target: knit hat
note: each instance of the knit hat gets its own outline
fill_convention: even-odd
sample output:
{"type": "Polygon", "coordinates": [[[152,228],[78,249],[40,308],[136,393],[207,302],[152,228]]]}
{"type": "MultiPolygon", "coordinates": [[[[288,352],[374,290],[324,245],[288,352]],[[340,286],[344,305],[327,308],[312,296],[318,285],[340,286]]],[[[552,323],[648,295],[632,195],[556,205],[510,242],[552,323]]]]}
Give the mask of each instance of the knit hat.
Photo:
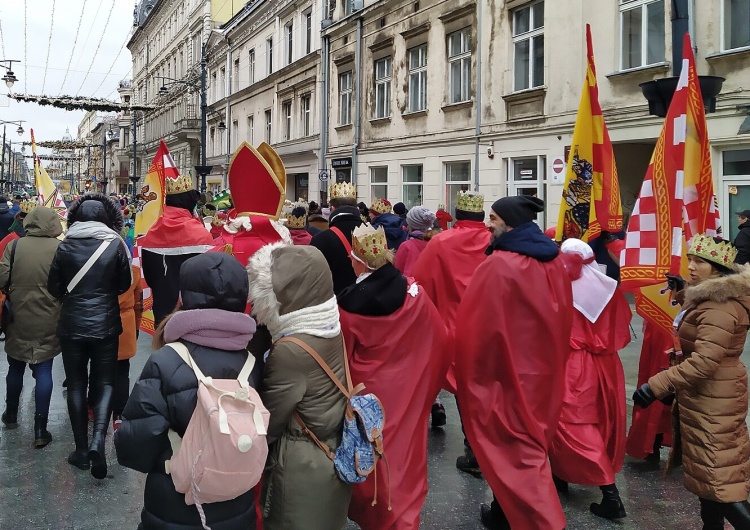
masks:
{"type": "Polygon", "coordinates": [[[379,199],[374,200],[370,207],[370,211],[378,215],[389,213],[391,213],[392,207],[390,202],[386,199],[379,199]]]}
{"type": "Polygon", "coordinates": [[[406,214],[407,212],[405,205],[401,202],[397,202],[393,207],[393,212],[397,215],[402,216],[406,214]]]}
{"type": "Polygon", "coordinates": [[[415,206],[408,211],[406,215],[407,224],[411,232],[412,231],[425,231],[431,229],[436,219],[436,215],[424,206],[415,206]]]}
{"type": "Polygon", "coordinates": [[[737,249],[730,241],[701,234],[693,237],[686,255],[691,255],[696,256],[724,270],[731,270],[737,254],[737,249]]]}
{"type": "Polygon", "coordinates": [[[497,200],[492,206],[492,210],[504,221],[506,225],[512,228],[536,219],[537,213],[544,211],[544,201],[536,197],[526,196],[509,196],[497,200]]]}

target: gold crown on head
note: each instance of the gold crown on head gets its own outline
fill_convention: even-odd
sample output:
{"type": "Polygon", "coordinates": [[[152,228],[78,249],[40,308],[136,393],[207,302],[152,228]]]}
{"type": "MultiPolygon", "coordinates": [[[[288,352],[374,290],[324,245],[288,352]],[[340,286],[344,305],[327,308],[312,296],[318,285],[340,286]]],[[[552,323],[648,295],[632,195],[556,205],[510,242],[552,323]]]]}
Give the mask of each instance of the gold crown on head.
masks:
{"type": "Polygon", "coordinates": [[[38,203],[34,201],[21,201],[19,205],[20,209],[20,212],[28,214],[29,213],[38,206],[38,203]]]}
{"type": "Polygon", "coordinates": [[[192,178],[187,175],[181,175],[176,178],[165,178],[165,191],[167,195],[172,195],[186,192],[194,189],[192,178]]]}
{"type": "Polygon", "coordinates": [[[294,203],[290,203],[291,208],[290,212],[286,216],[286,226],[289,228],[301,229],[305,228],[307,220],[307,216],[308,204],[303,201],[298,201],[294,203]],[[306,211],[303,215],[299,216],[292,215],[292,212],[298,208],[302,208],[306,211]]]}
{"type": "Polygon", "coordinates": [[[731,269],[737,254],[737,250],[731,242],[727,240],[721,240],[717,243],[713,237],[701,234],[693,237],[690,244],[687,254],[696,256],[711,263],[727,268],[731,269]]]}
{"type": "Polygon", "coordinates": [[[355,228],[352,234],[352,250],[355,255],[367,263],[371,263],[376,259],[385,256],[388,250],[388,246],[386,236],[382,226],[380,226],[376,229],[369,224],[365,223],[355,228]]]}
{"type": "Polygon", "coordinates": [[[468,212],[480,213],[484,211],[484,196],[478,193],[471,191],[460,191],[457,198],[456,209],[468,212]]]}
{"type": "Polygon", "coordinates": [[[370,211],[371,210],[379,214],[391,213],[392,209],[391,203],[386,199],[379,198],[374,201],[370,207],[370,211]]]}
{"type": "Polygon", "coordinates": [[[222,227],[227,221],[227,215],[221,212],[218,212],[211,220],[211,225],[214,227],[222,227]]]}
{"type": "Polygon", "coordinates": [[[356,186],[349,182],[333,183],[330,188],[329,199],[348,198],[352,198],[356,199],[357,193],[356,186]]]}

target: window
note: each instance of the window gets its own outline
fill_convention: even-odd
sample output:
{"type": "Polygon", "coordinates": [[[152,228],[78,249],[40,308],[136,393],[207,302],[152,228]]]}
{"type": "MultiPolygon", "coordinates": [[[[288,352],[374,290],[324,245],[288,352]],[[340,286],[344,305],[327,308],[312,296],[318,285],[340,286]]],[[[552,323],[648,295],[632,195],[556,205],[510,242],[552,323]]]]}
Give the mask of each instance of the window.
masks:
{"type": "Polygon", "coordinates": [[[513,11],[512,15],[514,56],[514,90],[522,90],[544,85],[544,2],[537,2],[513,11]]]}
{"type": "Polygon", "coordinates": [[[218,98],[218,88],[217,75],[214,71],[211,75],[211,84],[213,95],[213,99],[215,102],[218,98]]]}
{"type": "Polygon", "coordinates": [[[411,209],[412,207],[422,205],[423,187],[423,165],[406,165],[402,166],[403,176],[403,201],[407,209],[411,209]]]}
{"type": "Polygon", "coordinates": [[[291,140],[292,124],[292,105],[291,100],[283,103],[282,107],[282,111],[284,119],[284,140],[291,140]]]}
{"type": "Polygon", "coordinates": [[[391,56],[375,61],[375,119],[389,117],[391,112],[391,84],[392,62],[391,56]]]}
{"type": "Polygon", "coordinates": [[[223,66],[220,70],[220,84],[217,88],[217,100],[222,98],[225,96],[226,84],[226,70],[223,66]]]}
{"type": "Polygon", "coordinates": [[[427,45],[421,45],[409,50],[409,72],[408,103],[409,112],[421,111],[426,109],[426,99],[427,65],[426,61],[427,55],[427,45]]]}
{"type": "Polygon", "coordinates": [[[446,199],[446,211],[450,212],[454,212],[459,191],[467,191],[471,189],[470,172],[470,162],[463,162],[455,162],[445,163],[446,199]]]}
{"type": "Polygon", "coordinates": [[[342,2],[344,6],[344,15],[347,16],[352,14],[353,10],[353,0],[342,0],[342,2]]]}
{"type": "Polygon", "coordinates": [[[239,73],[240,67],[240,62],[239,58],[234,60],[234,64],[233,77],[234,75],[233,84],[233,89],[235,92],[239,90],[239,83],[240,71],[239,73]]]}
{"type": "Polygon", "coordinates": [[[267,75],[273,74],[273,37],[267,39],[266,44],[267,66],[267,75]]]}
{"type": "Polygon", "coordinates": [[[309,10],[304,13],[305,27],[305,53],[307,54],[311,53],[312,49],[312,12],[313,11],[309,10]]]}
{"type": "Polygon", "coordinates": [[[723,5],[723,49],[727,50],[750,46],[750,2],[747,0],[724,0],[723,5]]]}
{"type": "Polygon", "coordinates": [[[265,111],[266,128],[265,135],[265,141],[270,144],[271,143],[272,113],[270,109],[265,111]]]}
{"type": "Polygon", "coordinates": [[[388,181],[388,167],[370,167],[371,181],[370,193],[371,197],[371,202],[378,198],[387,199],[388,191],[387,181],[388,181]]]}
{"type": "Polygon", "coordinates": [[[301,97],[302,132],[302,136],[311,136],[311,95],[306,95],[301,97]]]}
{"type": "Polygon", "coordinates": [[[348,71],[339,75],[339,93],[340,97],[339,104],[339,125],[347,125],[352,123],[351,116],[352,90],[352,71],[348,71]]]}
{"type": "Polygon", "coordinates": [[[448,35],[449,84],[449,103],[453,104],[470,100],[471,96],[470,88],[471,82],[471,28],[466,28],[448,35]]]}
{"type": "Polygon", "coordinates": [[[251,49],[249,52],[249,84],[255,83],[255,49],[251,49]]]}
{"type": "Polygon", "coordinates": [[[252,145],[254,145],[254,117],[255,116],[251,115],[247,117],[247,136],[248,142],[252,145]]]}
{"type": "Polygon", "coordinates": [[[285,42],[286,50],[285,48],[286,56],[286,64],[291,64],[293,61],[293,23],[289,22],[285,27],[285,42]]]}
{"type": "Polygon", "coordinates": [[[621,70],[635,68],[665,61],[665,15],[664,0],[620,0],[621,58],[621,70]]]}
{"type": "Polygon", "coordinates": [[[232,124],[232,145],[231,149],[236,150],[238,146],[239,142],[239,130],[238,121],[233,119],[232,124]]]}
{"type": "Polygon", "coordinates": [[[215,154],[215,128],[211,126],[209,134],[209,150],[211,154],[211,155],[215,154]]]}

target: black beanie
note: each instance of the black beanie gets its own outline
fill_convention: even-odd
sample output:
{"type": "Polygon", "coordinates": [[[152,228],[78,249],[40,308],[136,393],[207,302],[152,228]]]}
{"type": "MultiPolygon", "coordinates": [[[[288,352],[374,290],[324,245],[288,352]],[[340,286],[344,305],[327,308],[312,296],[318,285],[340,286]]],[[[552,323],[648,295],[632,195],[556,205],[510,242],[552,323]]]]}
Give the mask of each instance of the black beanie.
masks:
{"type": "Polygon", "coordinates": [[[397,215],[402,216],[406,214],[407,212],[405,205],[401,202],[397,203],[393,206],[393,212],[397,215]]]}
{"type": "Polygon", "coordinates": [[[544,211],[544,201],[540,198],[529,196],[509,196],[497,200],[492,206],[492,210],[504,221],[506,225],[512,228],[534,220],[539,212],[544,211]]]}

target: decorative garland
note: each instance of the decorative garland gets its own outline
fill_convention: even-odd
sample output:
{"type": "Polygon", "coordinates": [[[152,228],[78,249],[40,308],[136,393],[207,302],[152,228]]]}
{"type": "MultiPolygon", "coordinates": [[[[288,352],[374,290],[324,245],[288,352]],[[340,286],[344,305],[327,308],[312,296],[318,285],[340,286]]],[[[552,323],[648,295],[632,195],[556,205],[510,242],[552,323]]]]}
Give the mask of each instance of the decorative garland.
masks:
{"type": "Polygon", "coordinates": [[[97,98],[73,96],[66,96],[54,97],[43,95],[39,96],[35,95],[21,94],[8,94],[8,97],[19,101],[36,103],[43,106],[51,106],[68,110],[77,110],[96,111],[113,112],[130,110],[137,111],[148,111],[153,110],[157,107],[149,105],[140,105],[120,103],[101,98],[97,98]]]}
{"type": "MultiPolygon", "coordinates": [[[[78,161],[83,160],[83,157],[64,157],[48,155],[36,155],[38,160],[51,161],[78,161]]],[[[25,158],[34,158],[34,155],[25,155],[25,158]]]]}
{"type": "MultiPolygon", "coordinates": [[[[89,147],[100,148],[103,146],[96,144],[88,144],[83,141],[72,140],[74,141],[46,141],[36,142],[36,146],[42,148],[48,148],[58,150],[68,150],[81,149],[89,147]]],[[[23,145],[31,145],[31,142],[23,142],[23,145]]]]}

